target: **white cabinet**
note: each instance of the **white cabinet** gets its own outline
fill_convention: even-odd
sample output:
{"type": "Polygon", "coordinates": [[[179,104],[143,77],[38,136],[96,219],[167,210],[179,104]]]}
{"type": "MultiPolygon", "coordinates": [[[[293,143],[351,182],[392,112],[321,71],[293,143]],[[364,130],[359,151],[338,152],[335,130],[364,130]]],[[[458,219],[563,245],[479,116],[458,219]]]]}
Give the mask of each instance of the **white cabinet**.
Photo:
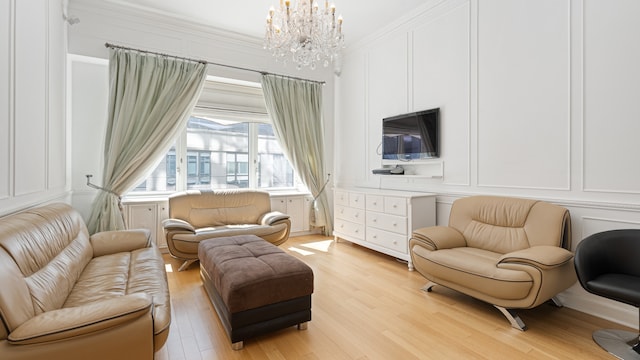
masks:
{"type": "Polygon", "coordinates": [[[307,195],[287,195],[283,196],[279,195],[271,195],[271,207],[273,211],[279,211],[290,216],[291,226],[291,233],[310,231],[309,219],[311,204],[311,197],[307,195]]]}
{"type": "Polygon", "coordinates": [[[136,229],[143,228],[149,230],[151,234],[151,238],[163,252],[167,252],[166,238],[165,240],[164,231],[162,227],[162,221],[168,218],[168,201],[147,201],[145,202],[133,202],[124,204],[125,221],[127,229],[136,229]]]}
{"type": "Polygon", "coordinates": [[[340,238],[395,257],[407,261],[409,270],[413,270],[413,265],[410,258],[408,244],[413,230],[423,227],[435,225],[435,194],[360,188],[335,189],[334,198],[334,234],[336,241],[340,238]]]}

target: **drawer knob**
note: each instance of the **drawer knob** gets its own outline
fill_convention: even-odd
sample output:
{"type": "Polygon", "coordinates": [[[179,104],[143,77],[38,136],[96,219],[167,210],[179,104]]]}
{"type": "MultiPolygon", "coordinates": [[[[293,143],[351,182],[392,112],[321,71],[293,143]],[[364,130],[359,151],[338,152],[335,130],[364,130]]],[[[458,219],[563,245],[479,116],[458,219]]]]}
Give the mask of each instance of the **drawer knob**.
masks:
{"type": "Polygon", "coordinates": [[[397,223],[394,222],[393,225],[395,228],[397,225],[397,223]]]}
{"type": "Polygon", "coordinates": [[[376,223],[374,222],[377,222],[377,220],[378,219],[374,218],[373,217],[372,222],[376,223]]]}
{"type": "Polygon", "coordinates": [[[393,241],[393,244],[396,245],[397,245],[397,241],[393,241]]]}

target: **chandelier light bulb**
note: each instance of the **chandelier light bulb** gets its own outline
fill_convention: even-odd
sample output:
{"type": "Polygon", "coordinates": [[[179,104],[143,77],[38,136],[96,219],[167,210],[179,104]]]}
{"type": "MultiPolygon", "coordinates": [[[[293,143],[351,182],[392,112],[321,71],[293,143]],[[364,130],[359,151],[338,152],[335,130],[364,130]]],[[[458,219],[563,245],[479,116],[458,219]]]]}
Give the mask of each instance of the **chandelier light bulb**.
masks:
{"type": "Polygon", "coordinates": [[[307,66],[311,69],[315,69],[319,63],[326,67],[338,57],[341,50],[344,46],[344,36],[342,32],[343,16],[335,17],[336,7],[325,0],[324,8],[321,12],[317,1],[303,0],[296,0],[293,6],[289,0],[280,0],[278,10],[271,6],[267,15],[264,48],[270,51],[276,59],[285,63],[292,61],[298,69],[307,66]]]}

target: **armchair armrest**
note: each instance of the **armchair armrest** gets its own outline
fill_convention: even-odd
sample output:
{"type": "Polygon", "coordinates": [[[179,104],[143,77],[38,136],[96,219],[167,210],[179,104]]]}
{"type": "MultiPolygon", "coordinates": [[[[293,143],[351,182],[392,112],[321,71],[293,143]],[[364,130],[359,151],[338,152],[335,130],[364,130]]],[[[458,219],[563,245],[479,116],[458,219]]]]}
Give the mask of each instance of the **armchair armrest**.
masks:
{"type": "Polygon", "coordinates": [[[108,231],[101,232],[91,235],[90,240],[93,250],[93,256],[96,257],[121,252],[125,252],[152,246],[150,235],[150,231],[145,229],[136,229],[132,230],[108,231]]]}
{"type": "Polygon", "coordinates": [[[195,233],[195,228],[190,224],[186,221],[179,219],[170,218],[168,219],[163,220],[162,224],[165,230],[183,230],[195,233]]]}
{"type": "Polygon", "coordinates": [[[62,340],[100,331],[126,323],[148,314],[151,322],[152,300],[147,294],[131,294],[93,303],[87,305],[44,312],[26,321],[9,334],[8,339],[11,344],[17,345],[36,344],[62,340]]]}
{"type": "Polygon", "coordinates": [[[290,217],[289,215],[282,213],[278,211],[272,211],[262,215],[259,220],[260,225],[271,225],[279,221],[289,219],[290,217]]]}
{"type": "Polygon", "coordinates": [[[466,241],[464,237],[460,232],[453,228],[444,226],[432,226],[430,227],[420,228],[413,231],[411,240],[417,241],[421,243],[430,250],[432,251],[466,246],[466,241]]]}
{"type": "Polygon", "coordinates": [[[528,265],[547,270],[562,266],[573,259],[574,255],[573,253],[563,248],[554,246],[546,246],[536,246],[526,249],[516,251],[502,255],[499,259],[498,266],[510,264],[528,265]]]}

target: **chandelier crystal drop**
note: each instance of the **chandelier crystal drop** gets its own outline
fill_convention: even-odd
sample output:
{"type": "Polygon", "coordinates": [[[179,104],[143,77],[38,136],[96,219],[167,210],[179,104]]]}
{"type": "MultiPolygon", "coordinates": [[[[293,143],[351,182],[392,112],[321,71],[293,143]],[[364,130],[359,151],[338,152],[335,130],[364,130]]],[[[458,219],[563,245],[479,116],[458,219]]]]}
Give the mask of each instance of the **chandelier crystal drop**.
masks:
{"type": "Polygon", "coordinates": [[[335,17],[336,8],[334,4],[330,4],[325,0],[324,9],[319,9],[317,1],[309,0],[297,0],[294,8],[289,0],[280,0],[278,10],[272,6],[269,10],[266,21],[266,30],[264,48],[269,50],[278,60],[285,62],[292,60],[298,69],[307,66],[314,70],[319,62],[326,67],[339,57],[340,49],[344,48],[344,36],[342,32],[342,16],[335,17]]]}

